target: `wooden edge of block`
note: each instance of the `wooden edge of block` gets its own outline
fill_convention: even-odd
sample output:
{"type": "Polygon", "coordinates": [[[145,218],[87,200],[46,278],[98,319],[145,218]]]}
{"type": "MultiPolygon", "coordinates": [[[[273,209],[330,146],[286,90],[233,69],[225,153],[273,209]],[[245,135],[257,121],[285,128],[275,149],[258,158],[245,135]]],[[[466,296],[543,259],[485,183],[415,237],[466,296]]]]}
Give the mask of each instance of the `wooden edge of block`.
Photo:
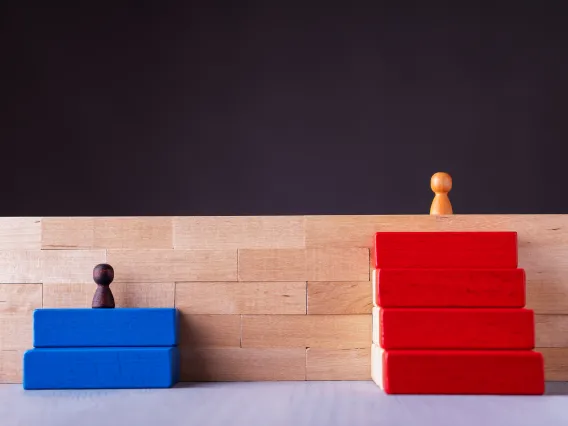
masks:
{"type": "Polygon", "coordinates": [[[376,307],[372,307],[372,343],[378,345],[380,345],[380,308],[376,307]]]}
{"type": "Polygon", "coordinates": [[[377,344],[372,344],[371,353],[371,376],[372,380],[380,389],[384,391],[383,361],[382,357],[383,355],[383,351],[377,344]]]}
{"type": "Polygon", "coordinates": [[[371,272],[372,292],[372,296],[373,306],[376,307],[378,306],[378,297],[377,299],[378,293],[378,270],[373,268],[371,272]]]}

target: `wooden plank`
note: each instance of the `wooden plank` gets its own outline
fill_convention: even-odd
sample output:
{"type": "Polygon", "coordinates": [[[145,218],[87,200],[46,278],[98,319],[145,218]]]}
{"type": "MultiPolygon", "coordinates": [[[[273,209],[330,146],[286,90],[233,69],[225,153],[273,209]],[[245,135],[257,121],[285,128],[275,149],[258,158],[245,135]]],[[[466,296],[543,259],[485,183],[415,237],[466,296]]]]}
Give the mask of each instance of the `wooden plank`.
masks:
{"type": "Polygon", "coordinates": [[[159,249],[153,250],[149,249],[137,250],[116,250],[112,249],[107,251],[108,262],[115,268],[115,281],[135,282],[196,281],[237,281],[237,250],[171,250],[159,249]]]}
{"type": "Polygon", "coordinates": [[[370,343],[368,348],[331,350],[330,349],[308,348],[306,352],[306,380],[371,380],[371,347],[370,343]]]}
{"type": "MultiPolygon", "coordinates": [[[[76,283],[45,283],[43,286],[43,307],[48,308],[86,308],[91,307],[93,296],[96,289],[96,284],[76,283]]],[[[111,283],[112,289],[114,296],[114,288],[117,283],[111,283]]]]}
{"type": "Polygon", "coordinates": [[[306,259],[305,250],[301,249],[243,249],[238,251],[238,269],[239,281],[306,281],[306,259]]]}
{"type": "Polygon", "coordinates": [[[0,383],[5,384],[14,384],[22,382],[23,364],[23,354],[26,350],[0,350],[0,383]]]}
{"type": "MultiPolygon", "coordinates": [[[[114,296],[116,307],[174,307],[174,295],[175,283],[171,282],[167,283],[135,283],[113,282],[110,287],[114,296]]],[[[73,307],[90,308],[96,287],[94,283],[90,284],[80,283],[47,283],[43,285],[43,306],[47,308],[69,308],[73,307]]]]}
{"type": "Polygon", "coordinates": [[[369,251],[365,249],[339,249],[328,248],[307,250],[295,249],[245,249],[239,250],[239,281],[369,281],[369,251]]]}
{"type": "Polygon", "coordinates": [[[43,250],[41,253],[41,280],[45,283],[90,283],[94,285],[93,276],[93,268],[98,264],[107,262],[106,250],[43,250]]]}
{"type": "Polygon", "coordinates": [[[306,250],[307,264],[307,281],[370,281],[370,255],[369,250],[362,248],[331,248],[321,249],[315,248],[306,250]]]}
{"type": "Polygon", "coordinates": [[[32,314],[33,310],[42,307],[42,284],[0,284],[0,317],[11,317],[18,316],[26,318],[32,314]]]}
{"type": "Polygon", "coordinates": [[[238,315],[189,315],[181,313],[180,318],[180,345],[185,345],[193,348],[202,347],[240,347],[241,335],[241,317],[238,315]]]}
{"type": "Polygon", "coordinates": [[[565,246],[568,242],[568,215],[463,215],[438,216],[424,215],[329,215],[305,216],[306,247],[361,247],[372,248],[374,232],[387,232],[456,231],[515,231],[519,233],[519,247],[534,245],[565,246]]]}
{"type": "Polygon", "coordinates": [[[189,314],[306,314],[306,282],[180,282],[176,283],[175,302],[176,306],[181,312],[189,314]]]}
{"type": "Polygon", "coordinates": [[[94,220],[90,217],[47,217],[42,219],[41,247],[44,249],[89,249],[94,248],[94,220]]]}
{"type": "Polygon", "coordinates": [[[0,346],[1,350],[18,350],[32,348],[33,326],[32,314],[30,313],[28,317],[18,316],[0,316],[0,330],[3,330],[0,334],[0,346]]]}
{"type": "Polygon", "coordinates": [[[309,347],[335,349],[365,348],[369,346],[372,337],[371,332],[372,322],[371,315],[242,315],[242,347],[257,347],[261,348],[280,347],[309,347]]]}
{"type": "Polygon", "coordinates": [[[568,381],[568,348],[538,348],[535,350],[539,352],[544,356],[545,376],[546,381],[568,381]]]}
{"type": "Polygon", "coordinates": [[[142,249],[146,248],[159,249],[173,249],[172,217],[104,217],[86,218],[68,217],[66,218],[44,218],[42,222],[42,249],[90,249],[103,248],[142,249]]]}
{"type": "Polygon", "coordinates": [[[33,333],[32,329],[33,323],[33,311],[42,307],[42,284],[0,284],[0,350],[20,350],[32,348],[32,341],[33,333]]]}
{"type": "Polygon", "coordinates": [[[173,248],[173,226],[171,217],[122,217],[118,218],[94,218],[94,248],[121,249],[168,249],[173,248]]]}
{"type": "Polygon", "coordinates": [[[179,249],[231,249],[252,248],[256,249],[271,248],[304,248],[305,244],[304,221],[304,216],[220,216],[212,217],[175,217],[173,221],[174,235],[174,248],[179,249]]]}
{"type": "Polygon", "coordinates": [[[372,299],[372,287],[370,281],[356,282],[313,282],[311,281],[307,283],[307,310],[308,314],[370,314],[373,306],[372,299]]]}
{"type": "Polygon", "coordinates": [[[41,263],[40,265],[41,254],[41,250],[0,250],[0,283],[42,283],[41,263]]]}
{"type": "Polygon", "coordinates": [[[527,307],[534,309],[537,314],[568,314],[568,246],[552,246],[545,244],[541,245],[528,246],[523,249],[519,249],[519,265],[526,270],[527,284],[526,288],[527,296],[527,307]]]}
{"type": "Polygon", "coordinates": [[[4,217],[0,219],[0,250],[21,250],[25,249],[32,250],[39,250],[41,247],[41,218],[37,217],[4,217]]]}
{"type": "Polygon", "coordinates": [[[535,315],[536,347],[543,348],[563,348],[568,347],[568,315],[535,315]]]}
{"type": "Polygon", "coordinates": [[[293,381],[306,380],[306,358],[305,349],[301,348],[274,349],[234,348],[196,349],[186,346],[181,346],[181,381],[293,381]]]}

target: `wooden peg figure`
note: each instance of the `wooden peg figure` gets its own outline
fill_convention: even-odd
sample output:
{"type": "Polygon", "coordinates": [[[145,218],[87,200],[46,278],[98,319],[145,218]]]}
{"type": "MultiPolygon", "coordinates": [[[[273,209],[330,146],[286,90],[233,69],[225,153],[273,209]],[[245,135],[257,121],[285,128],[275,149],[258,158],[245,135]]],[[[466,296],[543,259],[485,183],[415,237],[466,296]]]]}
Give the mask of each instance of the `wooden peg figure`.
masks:
{"type": "Polygon", "coordinates": [[[438,172],[433,175],[431,179],[431,188],[435,195],[432,204],[431,203],[430,215],[449,215],[453,214],[452,206],[448,196],[448,194],[452,188],[452,179],[450,175],[442,172],[438,172]]]}
{"type": "Polygon", "coordinates": [[[115,303],[113,295],[109,287],[114,278],[114,271],[111,265],[107,264],[97,264],[93,271],[93,278],[97,286],[97,288],[92,301],[92,308],[115,308],[115,303]]]}

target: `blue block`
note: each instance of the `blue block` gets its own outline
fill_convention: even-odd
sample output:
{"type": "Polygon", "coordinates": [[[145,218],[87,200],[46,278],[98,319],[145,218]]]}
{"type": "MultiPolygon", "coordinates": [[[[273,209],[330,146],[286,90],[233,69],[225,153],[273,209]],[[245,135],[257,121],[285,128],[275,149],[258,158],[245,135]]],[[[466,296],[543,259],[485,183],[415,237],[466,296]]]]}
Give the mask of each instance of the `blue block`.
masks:
{"type": "Polygon", "coordinates": [[[145,388],[165,388],[173,386],[179,379],[179,351],[177,347],[137,348],[115,348],[62,348],[32,349],[25,352],[23,360],[23,389],[82,389],[145,388]]]}
{"type": "Polygon", "coordinates": [[[178,331],[179,323],[177,310],[173,308],[139,308],[83,309],[38,309],[34,311],[33,332],[33,345],[37,348],[60,347],[86,347],[173,346],[178,344],[178,331]]]}

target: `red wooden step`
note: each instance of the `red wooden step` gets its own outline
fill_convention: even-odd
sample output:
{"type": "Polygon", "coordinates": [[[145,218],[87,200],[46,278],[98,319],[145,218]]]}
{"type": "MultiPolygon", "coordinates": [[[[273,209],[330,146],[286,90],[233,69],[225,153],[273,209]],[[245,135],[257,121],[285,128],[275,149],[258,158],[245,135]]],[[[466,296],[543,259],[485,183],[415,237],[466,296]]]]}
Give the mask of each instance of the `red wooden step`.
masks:
{"type": "Polygon", "coordinates": [[[543,357],[539,352],[530,351],[426,351],[383,350],[373,344],[372,355],[372,378],[387,394],[471,394],[526,395],[543,395],[545,387],[543,357]]]}
{"type": "Polygon", "coordinates": [[[496,309],[490,308],[468,309],[450,308],[446,309],[430,308],[375,308],[373,310],[373,340],[385,349],[533,349],[535,345],[535,328],[533,311],[528,309],[496,309]]]}
{"type": "Polygon", "coordinates": [[[387,307],[494,307],[521,308],[526,305],[525,292],[526,277],[524,269],[517,269],[382,269],[373,271],[374,302],[376,306],[387,307]]]}
{"type": "Polygon", "coordinates": [[[486,269],[517,268],[517,232],[379,232],[375,234],[374,263],[376,269],[433,268],[453,268],[486,269]]]}

